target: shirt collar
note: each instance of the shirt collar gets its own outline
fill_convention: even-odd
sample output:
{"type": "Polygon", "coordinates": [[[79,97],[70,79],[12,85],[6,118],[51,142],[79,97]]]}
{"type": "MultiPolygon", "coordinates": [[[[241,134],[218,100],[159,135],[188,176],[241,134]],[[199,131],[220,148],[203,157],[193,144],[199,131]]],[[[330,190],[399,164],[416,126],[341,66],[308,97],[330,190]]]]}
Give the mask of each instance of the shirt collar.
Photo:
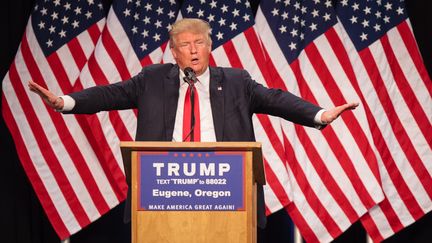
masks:
{"type": "MultiPolygon", "coordinates": [[[[209,85],[209,81],[210,75],[209,67],[208,66],[204,73],[199,76],[197,76],[198,82],[205,86],[207,86],[209,85]]],[[[179,74],[180,80],[180,86],[186,84],[188,84],[182,79],[186,76],[185,75],[182,69],[178,69],[180,70],[179,74]]]]}

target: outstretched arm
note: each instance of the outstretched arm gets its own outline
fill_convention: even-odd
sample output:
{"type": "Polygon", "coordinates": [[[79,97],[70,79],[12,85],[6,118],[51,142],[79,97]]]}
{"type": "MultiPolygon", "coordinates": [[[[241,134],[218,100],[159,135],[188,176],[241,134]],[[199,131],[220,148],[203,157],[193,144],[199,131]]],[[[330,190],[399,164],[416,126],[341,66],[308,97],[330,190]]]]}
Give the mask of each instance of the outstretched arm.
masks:
{"type": "Polygon", "coordinates": [[[50,91],[44,88],[33,81],[30,80],[28,84],[29,89],[33,92],[39,95],[44,101],[47,105],[57,110],[61,110],[64,106],[64,102],[62,98],[54,94],[50,91]]]}
{"type": "Polygon", "coordinates": [[[339,106],[333,108],[326,111],[322,113],[321,117],[321,121],[326,124],[329,124],[335,120],[344,112],[348,110],[352,110],[356,108],[359,104],[358,102],[352,102],[354,103],[349,103],[339,106]]]}

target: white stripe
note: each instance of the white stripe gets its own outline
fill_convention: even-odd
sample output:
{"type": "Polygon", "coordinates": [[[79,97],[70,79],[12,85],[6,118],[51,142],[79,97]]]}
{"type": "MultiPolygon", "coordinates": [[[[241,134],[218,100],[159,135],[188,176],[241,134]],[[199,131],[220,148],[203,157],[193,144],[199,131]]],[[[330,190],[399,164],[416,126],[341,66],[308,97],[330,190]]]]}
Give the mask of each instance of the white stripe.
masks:
{"type": "Polygon", "coordinates": [[[74,58],[71,53],[68,45],[64,45],[56,51],[57,54],[60,62],[64,68],[64,70],[67,76],[68,80],[60,80],[64,82],[67,81],[72,85],[73,85],[80,72],[79,68],[77,67],[76,62],[74,58]]]}
{"type": "Polygon", "coordinates": [[[265,200],[265,204],[268,209],[271,213],[273,213],[283,208],[283,206],[269,184],[268,182],[267,184],[263,186],[264,196],[265,200]]]}

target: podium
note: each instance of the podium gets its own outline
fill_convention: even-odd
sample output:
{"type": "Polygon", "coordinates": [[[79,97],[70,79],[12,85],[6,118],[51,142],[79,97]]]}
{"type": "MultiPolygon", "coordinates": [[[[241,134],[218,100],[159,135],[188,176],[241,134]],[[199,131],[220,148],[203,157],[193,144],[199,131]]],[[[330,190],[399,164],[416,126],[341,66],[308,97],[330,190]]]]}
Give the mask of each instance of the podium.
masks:
{"type": "Polygon", "coordinates": [[[257,241],[256,233],[257,221],[257,184],[265,184],[261,147],[261,143],[251,142],[120,142],[121,149],[127,181],[131,189],[132,243],[153,242],[203,243],[212,242],[243,242],[252,243],[257,241]]]}

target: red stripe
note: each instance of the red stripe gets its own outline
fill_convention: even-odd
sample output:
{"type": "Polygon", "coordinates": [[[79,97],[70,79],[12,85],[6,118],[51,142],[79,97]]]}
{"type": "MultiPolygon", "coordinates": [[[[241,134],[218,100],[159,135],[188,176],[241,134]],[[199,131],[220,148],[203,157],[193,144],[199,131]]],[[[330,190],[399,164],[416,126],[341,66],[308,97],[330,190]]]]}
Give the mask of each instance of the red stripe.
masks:
{"type": "Polygon", "coordinates": [[[145,56],[144,58],[140,60],[141,66],[143,67],[153,64],[153,63],[150,57],[149,56],[145,56]]]}
{"type": "Polygon", "coordinates": [[[309,225],[295,204],[296,203],[291,203],[286,207],[286,211],[288,212],[291,217],[296,219],[295,223],[297,227],[302,230],[301,231],[302,235],[305,241],[309,243],[316,243],[320,242],[320,241],[316,234],[315,234],[313,229],[311,229],[309,225]]]}
{"type": "MultiPolygon", "coordinates": [[[[347,153],[343,144],[341,143],[333,129],[324,129],[322,133],[336,157],[358,195],[363,204],[367,209],[373,207],[376,203],[373,199],[363,183],[357,183],[362,181],[354,165],[355,161],[352,161],[347,153]]],[[[304,50],[321,81],[325,81],[324,87],[333,103],[339,105],[347,103],[343,96],[343,95],[330,72],[322,57],[314,43],[310,43],[304,50]]],[[[359,148],[361,147],[360,140],[365,144],[369,143],[360,125],[354,116],[352,112],[345,112],[341,118],[343,119],[350,132],[350,136],[352,136],[356,142],[359,148]]],[[[377,162],[375,156],[367,156],[372,158],[375,163],[370,169],[375,168],[377,169],[377,162]]],[[[370,146],[366,146],[366,150],[371,151],[370,146]]],[[[362,151],[364,155],[367,155],[366,151],[362,151]]],[[[379,173],[378,169],[375,173],[379,173]]],[[[359,215],[355,215],[356,219],[359,215]]],[[[315,99],[313,102],[317,102],[315,99]]]]}
{"type": "Polygon", "coordinates": [[[77,38],[73,38],[72,40],[67,43],[67,45],[70,50],[71,55],[72,55],[79,70],[81,71],[82,69],[85,65],[87,61],[87,59],[83,50],[81,47],[80,43],[79,43],[77,38]]]}
{"type": "MultiPolygon", "coordinates": [[[[387,34],[381,38],[381,44],[382,42],[384,52],[390,65],[390,68],[393,74],[394,79],[404,100],[408,107],[413,117],[430,147],[432,147],[432,136],[429,135],[432,134],[432,126],[430,123],[428,118],[419,102],[415,93],[412,89],[407,80],[405,74],[401,68],[397,59],[390,45],[387,34]]],[[[428,182],[432,182],[432,180],[428,182]]]]}
{"type": "MultiPolygon", "coordinates": [[[[4,119],[14,139],[16,150],[17,148],[17,153],[29,179],[48,217],[57,234],[59,235],[60,239],[64,239],[70,236],[71,232],[69,232],[66,226],[57,211],[40,177],[33,164],[27,149],[19,131],[18,126],[14,119],[8,103],[4,95],[3,94],[2,101],[2,111],[4,119]]],[[[11,80],[11,82],[16,82],[16,80],[11,80]]]]}
{"type": "MultiPolygon", "coordinates": [[[[298,185],[310,207],[314,212],[323,225],[327,230],[334,239],[343,232],[341,230],[336,223],[333,218],[329,213],[327,209],[322,203],[319,197],[312,189],[307,177],[304,173],[303,169],[304,169],[297,159],[295,155],[294,149],[288,140],[284,135],[285,153],[287,157],[288,165],[290,167],[293,174],[298,185]]],[[[297,218],[296,214],[291,216],[294,218],[297,223],[297,220],[301,220],[301,218],[297,218]]],[[[302,232],[308,229],[299,228],[302,232]]]]}
{"type": "Polygon", "coordinates": [[[89,34],[94,46],[96,46],[97,42],[101,35],[101,32],[97,23],[96,23],[92,25],[87,29],[87,31],[89,34]]]}
{"type": "Polygon", "coordinates": [[[374,242],[380,242],[385,239],[384,238],[377,227],[376,223],[375,223],[370,215],[371,214],[365,214],[361,219],[362,224],[371,238],[374,242]]]}
{"type": "Polygon", "coordinates": [[[112,37],[112,36],[108,28],[107,27],[102,35],[102,42],[104,46],[105,49],[116,67],[116,68],[119,73],[122,80],[126,80],[130,78],[132,76],[131,75],[126,64],[126,62],[119,48],[112,37]]]}
{"type": "Polygon", "coordinates": [[[266,179],[268,185],[275,193],[278,199],[282,206],[287,206],[291,201],[288,196],[284,188],[284,187],[279,180],[277,176],[272,169],[267,159],[263,158],[264,162],[264,166],[266,179]]]}
{"type": "Polygon", "coordinates": [[[224,43],[223,48],[226,54],[226,55],[229,59],[229,60],[231,67],[238,68],[242,68],[242,66],[241,61],[235,48],[231,40],[224,43]]]}
{"type": "Polygon", "coordinates": [[[432,83],[424,64],[422,57],[420,55],[417,45],[416,41],[412,32],[408,25],[407,21],[403,22],[397,26],[397,30],[398,30],[407,50],[410,55],[413,62],[425,85],[426,86],[430,96],[432,96],[432,83]]]}
{"type": "MultiPolygon", "coordinates": [[[[25,89],[22,85],[23,84],[18,75],[15,64],[14,62],[10,68],[9,73],[11,80],[15,80],[17,82],[12,82],[13,87],[19,99],[21,106],[26,108],[25,116],[31,125],[31,129],[33,133],[39,148],[44,148],[40,150],[62,193],[71,211],[75,217],[78,223],[82,227],[89,225],[90,221],[77,196],[66,176],[66,175],[56,155],[47,138],[42,125],[39,121],[32,106],[32,104],[26,94],[25,89]]],[[[32,66],[36,63],[30,63],[34,60],[27,60],[29,53],[25,53],[27,48],[25,46],[27,41],[23,39],[21,47],[23,51],[24,60],[27,65],[31,75],[34,80],[42,80],[41,75],[35,66],[32,66]]]]}
{"type": "MultiPolygon", "coordinates": [[[[404,129],[391,103],[391,99],[388,94],[380,73],[373,57],[369,49],[365,49],[359,52],[360,58],[361,58],[369,77],[387,116],[389,121],[392,121],[391,127],[410,164],[413,168],[418,166],[424,168],[423,162],[419,158],[413,147],[411,142],[404,129]]],[[[412,216],[414,217],[419,214],[423,214],[421,208],[415,200],[408,200],[408,198],[413,199],[414,197],[408,187],[400,173],[399,169],[394,162],[391,154],[388,150],[384,142],[385,141],[382,137],[382,144],[375,142],[382,156],[384,164],[386,167],[387,171],[391,172],[390,176],[398,191],[407,206],[412,216]]],[[[373,136],[378,133],[382,136],[381,131],[378,129],[372,133],[373,136]]],[[[422,173],[424,178],[428,172],[426,169],[422,173]]]]}
{"type": "MultiPolygon", "coordinates": [[[[334,28],[330,28],[325,34],[342,68],[350,81],[351,84],[361,99],[361,106],[367,106],[366,100],[363,98],[362,94],[358,85],[358,81],[355,74],[348,55],[347,51],[344,46],[341,40],[336,32],[334,28]]],[[[350,123],[353,122],[351,117],[352,113],[345,113],[344,117],[351,121],[346,123],[350,129],[352,135],[355,136],[355,140],[364,158],[375,177],[378,182],[381,180],[379,172],[379,168],[377,159],[371,145],[368,140],[365,134],[358,123],[359,122],[355,119],[353,124],[350,123]]],[[[366,113],[368,119],[373,119],[370,113],[366,113]]]]}

